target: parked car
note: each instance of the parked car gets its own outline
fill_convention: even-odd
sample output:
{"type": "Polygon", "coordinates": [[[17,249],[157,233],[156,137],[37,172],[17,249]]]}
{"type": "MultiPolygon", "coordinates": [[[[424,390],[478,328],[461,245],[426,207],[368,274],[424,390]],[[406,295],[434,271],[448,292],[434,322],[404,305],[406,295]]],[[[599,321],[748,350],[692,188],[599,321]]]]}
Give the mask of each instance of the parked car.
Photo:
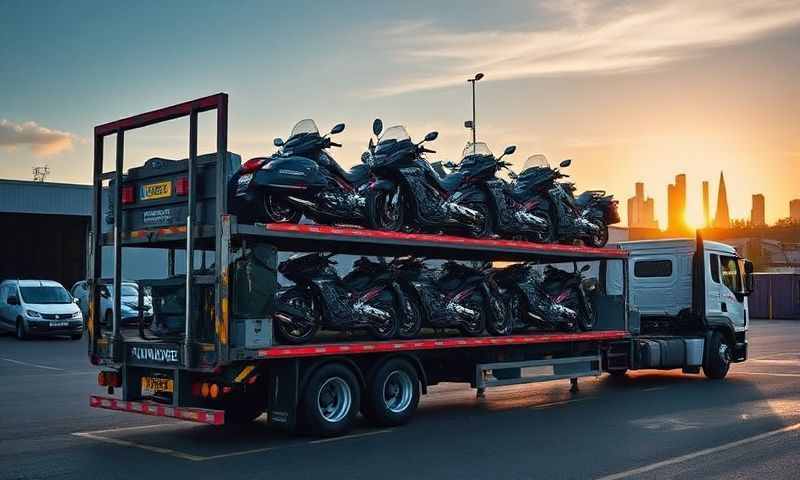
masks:
{"type": "Polygon", "coordinates": [[[0,329],[15,332],[18,339],[22,339],[36,335],[67,335],[76,340],[82,337],[84,327],[83,314],[68,291],[58,282],[46,280],[6,280],[0,284],[0,329]]]}
{"type": "MultiPolygon", "coordinates": [[[[135,282],[124,280],[121,284],[121,315],[122,325],[138,325],[139,309],[139,285],[135,282]]],[[[113,285],[101,285],[100,290],[100,324],[111,326],[113,313],[113,285]]],[[[72,294],[85,318],[88,317],[88,296],[89,290],[86,281],[78,281],[71,289],[72,294]]],[[[144,317],[145,324],[149,326],[153,318],[152,300],[148,294],[143,297],[144,317]]]]}

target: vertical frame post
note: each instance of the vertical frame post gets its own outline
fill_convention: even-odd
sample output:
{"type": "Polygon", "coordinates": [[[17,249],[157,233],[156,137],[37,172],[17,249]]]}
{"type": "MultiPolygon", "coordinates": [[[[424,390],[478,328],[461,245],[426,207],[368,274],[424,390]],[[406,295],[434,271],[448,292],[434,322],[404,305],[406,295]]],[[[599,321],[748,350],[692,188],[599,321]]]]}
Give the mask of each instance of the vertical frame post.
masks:
{"type": "Polygon", "coordinates": [[[124,155],[124,130],[120,129],[117,133],[116,138],[116,151],[114,201],[114,259],[113,282],[113,314],[112,327],[113,355],[115,360],[119,360],[119,349],[121,346],[121,334],[120,330],[121,320],[121,284],[122,280],[121,276],[122,264],[122,229],[123,225],[122,212],[122,187],[123,175],[122,175],[124,155]]]}
{"type": "Polygon", "coordinates": [[[228,97],[224,93],[217,97],[217,148],[216,189],[217,193],[215,219],[215,287],[214,291],[215,303],[215,322],[217,362],[222,363],[228,361],[229,347],[229,286],[230,220],[227,207],[227,185],[228,171],[227,146],[228,112],[228,97]]]}
{"type": "Polygon", "coordinates": [[[89,285],[87,330],[89,337],[89,355],[95,355],[97,351],[97,331],[99,306],[100,302],[97,287],[97,280],[102,276],[102,221],[103,209],[102,205],[103,185],[102,173],[103,168],[104,136],[95,131],[94,142],[93,181],[93,206],[90,232],[89,267],[89,285]]]}
{"type": "Polygon", "coordinates": [[[188,170],[188,185],[189,185],[186,228],[186,294],[184,348],[184,364],[188,367],[193,366],[192,350],[194,339],[194,322],[192,294],[193,288],[194,252],[194,245],[196,185],[197,129],[198,111],[193,108],[190,114],[188,170]]]}

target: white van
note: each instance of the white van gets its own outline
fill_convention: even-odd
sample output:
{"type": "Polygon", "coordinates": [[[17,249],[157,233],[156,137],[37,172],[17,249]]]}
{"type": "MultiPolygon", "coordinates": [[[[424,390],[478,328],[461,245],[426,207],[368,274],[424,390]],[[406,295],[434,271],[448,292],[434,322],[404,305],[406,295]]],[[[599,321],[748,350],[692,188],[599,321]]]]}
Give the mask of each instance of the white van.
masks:
{"type": "Polygon", "coordinates": [[[83,317],[71,294],[58,282],[46,280],[6,280],[0,284],[0,329],[15,332],[18,339],[22,339],[36,335],[66,335],[75,340],[82,338],[84,327],[83,317]]]}

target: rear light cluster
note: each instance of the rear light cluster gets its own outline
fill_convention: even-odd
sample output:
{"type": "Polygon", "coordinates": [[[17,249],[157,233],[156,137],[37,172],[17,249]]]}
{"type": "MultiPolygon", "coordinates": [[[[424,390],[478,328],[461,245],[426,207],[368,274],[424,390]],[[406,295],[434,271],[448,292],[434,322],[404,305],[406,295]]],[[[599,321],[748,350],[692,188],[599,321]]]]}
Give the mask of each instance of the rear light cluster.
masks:
{"type": "MultiPolygon", "coordinates": [[[[176,178],[174,185],[175,194],[179,196],[187,196],[189,193],[189,182],[187,176],[176,178]]],[[[127,205],[135,202],[135,185],[124,185],[121,192],[122,204],[127,205]]]]}
{"type": "Polygon", "coordinates": [[[250,173],[254,171],[259,169],[266,163],[267,159],[263,157],[255,157],[243,163],[240,168],[240,173],[250,173]]]}
{"type": "Polygon", "coordinates": [[[98,385],[105,387],[122,387],[122,380],[121,376],[119,372],[109,371],[102,371],[98,373],[98,385]]]}
{"type": "Polygon", "coordinates": [[[189,194],[189,186],[188,177],[179,177],[175,182],[175,191],[177,195],[181,196],[185,196],[189,194]]]}
{"type": "Polygon", "coordinates": [[[133,203],[135,199],[134,190],[134,186],[130,185],[126,186],[123,186],[121,194],[122,194],[122,204],[129,204],[133,203]]]}
{"type": "Polygon", "coordinates": [[[192,395],[213,400],[231,392],[232,388],[228,386],[223,386],[217,383],[211,382],[199,382],[192,385],[192,395]]]}

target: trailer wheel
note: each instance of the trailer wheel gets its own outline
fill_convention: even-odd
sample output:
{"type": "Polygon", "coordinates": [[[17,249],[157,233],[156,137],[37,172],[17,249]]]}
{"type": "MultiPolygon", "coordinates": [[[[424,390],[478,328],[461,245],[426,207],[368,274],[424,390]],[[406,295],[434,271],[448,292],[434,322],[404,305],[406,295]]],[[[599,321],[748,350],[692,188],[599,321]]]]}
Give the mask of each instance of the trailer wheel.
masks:
{"type": "Polygon", "coordinates": [[[731,349],[725,340],[721,332],[715,330],[712,334],[707,345],[703,365],[703,371],[706,376],[711,379],[722,379],[727,375],[731,361],[731,349]]]}
{"type": "Polygon", "coordinates": [[[396,426],[408,422],[416,409],[420,398],[420,381],[416,370],[408,361],[401,359],[393,359],[386,362],[376,370],[368,381],[365,393],[363,413],[372,423],[381,426],[396,426]]]}
{"type": "Polygon", "coordinates": [[[349,368],[339,363],[331,363],[321,367],[311,375],[304,389],[299,410],[301,428],[314,435],[323,436],[333,436],[343,434],[351,429],[355,418],[360,408],[360,387],[357,378],[349,368]]]}

